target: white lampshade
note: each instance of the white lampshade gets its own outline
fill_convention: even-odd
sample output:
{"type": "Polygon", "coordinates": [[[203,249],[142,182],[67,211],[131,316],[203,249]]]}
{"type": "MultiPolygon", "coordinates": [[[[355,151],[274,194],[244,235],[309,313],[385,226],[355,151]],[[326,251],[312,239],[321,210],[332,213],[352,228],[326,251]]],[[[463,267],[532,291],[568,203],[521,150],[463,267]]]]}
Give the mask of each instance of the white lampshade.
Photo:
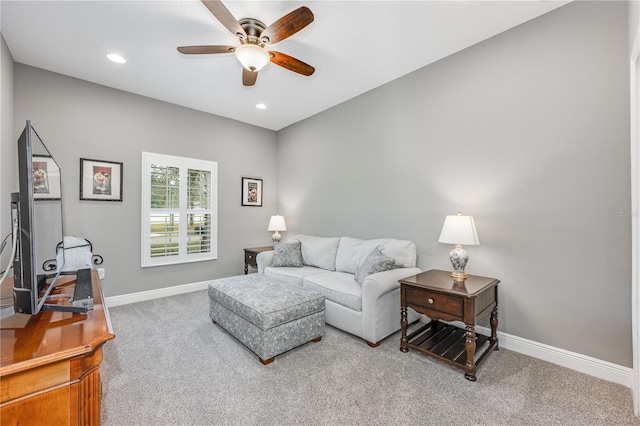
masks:
{"type": "Polygon", "coordinates": [[[271,216],[271,218],[268,227],[268,231],[287,231],[286,225],[284,217],[279,215],[274,215],[276,216],[271,216]]]}
{"type": "Polygon", "coordinates": [[[253,72],[259,72],[266,64],[270,62],[270,56],[268,52],[259,46],[252,44],[243,44],[235,49],[235,55],[244,68],[253,72]]]}
{"type": "Polygon", "coordinates": [[[438,241],[441,243],[451,244],[455,244],[455,248],[448,254],[454,270],[451,274],[455,282],[463,282],[469,276],[465,272],[465,268],[469,258],[468,254],[461,245],[479,245],[479,240],[474,221],[472,216],[463,216],[459,211],[457,215],[447,215],[438,241]]]}
{"type": "Polygon", "coordinates": [[[285,231],[287,230],[285,221],[284,217],[279,215],[271,216],[267,231],[274,231],[274,234],[272,236],[273,243],[275,244],[279,242],[281,238],[279,231],[285,231]]]}
{"type": "Polygon", "coordinates": [[[464,216],[459,214],[457,215],[447,215],[438,241],[441,243],[465,245],[480,245],[473,217],[471,216],[464,216]]]}

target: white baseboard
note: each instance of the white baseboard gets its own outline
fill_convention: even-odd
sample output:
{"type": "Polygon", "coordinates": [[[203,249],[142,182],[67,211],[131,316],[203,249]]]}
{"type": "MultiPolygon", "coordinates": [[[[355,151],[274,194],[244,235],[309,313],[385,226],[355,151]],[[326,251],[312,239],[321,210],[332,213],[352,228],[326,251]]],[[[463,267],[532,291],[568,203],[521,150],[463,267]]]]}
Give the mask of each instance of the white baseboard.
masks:
{"type": "MultiPolygon", "coordinates": [[[[499,346],[503,348],[546,361],[605,380],[619,384],[632,389],[633,383],[633,378],[632,369],[595,358],[569,351],[498,331],[499,346]]],[[[490,335],[490,329],[485,327],[476,326],[476,331],[487,336],[490,335]]]]}
{"type": "Polygon", "coordinates": [[[117,296],[113,296],[105,298],[105,302],[109,308],[112,307],[150,300],[198,291],[207,289],[210,281],[203,281],[205,282],[200,282],[181,285],[146,291],[140,292],[117,296]]]}
{"type": "MultiPolygon", "coordinates": [[[[631,388],[633,384],[633,369],[584,355],[540,343],[498,331],[499,347],[520,353],[565,367],[605,380],[631,388]]],[[[107,297],[105,301],[108,307],[112,307],[197,291],[207,289],[209,281],[200,282],[117,296],[107,297]]],[[[490,335],[490,329],[476,325],[476,331],[485,335],[490,335]]]]}

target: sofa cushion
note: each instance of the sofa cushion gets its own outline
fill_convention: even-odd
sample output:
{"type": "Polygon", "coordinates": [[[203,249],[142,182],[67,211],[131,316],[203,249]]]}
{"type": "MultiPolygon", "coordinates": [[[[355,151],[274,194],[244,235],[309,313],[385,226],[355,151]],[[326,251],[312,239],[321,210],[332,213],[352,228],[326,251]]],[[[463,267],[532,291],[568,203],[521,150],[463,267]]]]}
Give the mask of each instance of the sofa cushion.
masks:
{"type": "Polygon", "coordinates": [[[276,243],[274,246],[274,253],[271,267],[302,267],[303,265],[301,251],[301,243],[299,241],[291,243],[276,243]]]}
{"type": "Polygon", "coordinates": [[[355,274],[358,269],[364,262],[368,255],[377,250],[379,246],[390,240],[388,239],[379,239],[365,240],[348,237],[342,237],[338,247],[336,259],[336,271],[345,272],[355,274]]]}
{"type": "Polygon", "coordinates": [[[327,299],[356,311],[362,311],[362,289],[360,285],[354,281],[352,274],[341,272],[326,272],[309,276],[303,280],[303,288],[314,291],[323,295],[327,299]]]}
{"type": "Polygon", "coordinates": [[[296,238],[301,242],[301,249],[303,264],[309,266],[314,266],[326,270],[335,271],[335,263],[338,246],[340,239],[339,237],[320,237],[300,235],[296,238]]]}
{"type": "Polygon", "coordinates": [[[415,244],[411,241],[405,240],[388,239],[381,244],[378,248],[383,255],[390,257],[394,259],[398,267],[416,267],[416,262],[417,252],[415,244]]]}
{"type": "Polygon", "coordinates": [[[302,287],[304,277],[317,274],[325,273],[326,271],[322,269],[308,266],[304,266],[302,267],[277,267],[279,268],[267,267],[264,268],[264,275],[280,280],[299,287],[302,287]]]}
{"type": "Polygon", "coordinates": [[[392,258],[384,255],[378,250],[377,250],[368,256],[360,268],[356,272],[355,277],[355,281],[362,284],[366,277],[375,273],[381,272],[393,269],[396,267],[396,261],[392,258]]]}

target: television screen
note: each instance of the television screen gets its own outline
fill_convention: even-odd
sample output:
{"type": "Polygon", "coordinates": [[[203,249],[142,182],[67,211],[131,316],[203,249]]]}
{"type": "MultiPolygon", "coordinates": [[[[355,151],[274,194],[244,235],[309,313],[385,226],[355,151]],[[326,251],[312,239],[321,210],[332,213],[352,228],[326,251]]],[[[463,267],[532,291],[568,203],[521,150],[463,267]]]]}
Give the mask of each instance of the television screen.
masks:
{"type": "Polygon", "coordinates": [[[18,140],[19,193],[12,194],[12,218],[18,218],[18,235],[13,237],[18,239],[18,245],[14,263],[14,308],[16,313],[37,314],[42,308],[50,291],[54,287],[64,263],[63,258],[59,258],[56,270],[52,271],[45,270],[45,262],[56,259],[56,247],[63,239],[63,221],[61,169],[30,122],[28,120],[25,128],[18,140]]]}

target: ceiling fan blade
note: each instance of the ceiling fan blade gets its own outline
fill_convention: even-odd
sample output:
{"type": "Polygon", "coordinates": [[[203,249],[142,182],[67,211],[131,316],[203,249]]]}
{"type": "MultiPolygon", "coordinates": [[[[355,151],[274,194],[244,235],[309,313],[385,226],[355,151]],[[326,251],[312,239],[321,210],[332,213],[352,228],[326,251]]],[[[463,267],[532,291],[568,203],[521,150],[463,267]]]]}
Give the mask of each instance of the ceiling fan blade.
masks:
{"type": "Polygon", "coordinates": [[[176,48],[180,53],[187,54],[212,54],[227,53],[231,53],[235,51],[235,47],[227,45],[204,45],[202,46],[183,46],[176,48]]]}
{"type": "Polygon", "coordinates": [[[310,9],[304,6],[302,6],[279,19],[263,31],[260,36],[261,42],[274,44],[287,38],[309,25],[314,20],[314,16],[310,9]]]}
{"type": "Polygon", "coordinates": [[[258,72],[254,72],[247,69],[243,67],[242,81],[244,86],[253,86],[255,83],[257,79],[258,72]]]}
{"type": "Polygon", "coordinates": [[[202,2],[215,17],[233,34],[241,40],[246,40],[247,36],[245,31],[238,21],[219,0],[201,0],[202,2]]]}
{"type": "Polygon", "coordinates": [[[269,51],[271,58],[271,62],[272,62],[291,71],[307,76],[311,76],[315,71],[314,67],[302,61],[290,56],[280,52],[273,51],[269,51]]]}

